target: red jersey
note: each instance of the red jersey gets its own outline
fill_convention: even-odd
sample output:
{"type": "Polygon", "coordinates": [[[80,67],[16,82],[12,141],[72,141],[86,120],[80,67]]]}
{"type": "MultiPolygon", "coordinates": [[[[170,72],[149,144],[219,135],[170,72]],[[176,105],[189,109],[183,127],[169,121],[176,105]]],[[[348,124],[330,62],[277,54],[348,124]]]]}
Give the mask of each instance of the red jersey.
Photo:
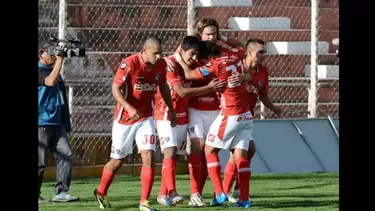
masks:
{"type": "MultiPolygon", "coordinates": [[[[238,72],[238,74],[242,74],[244,71],[242,60],[245,53],[243,47],[238,47],[230,50],[227,54],[227,56],[222,56],[212,60],[204,66],[198,68],[193,71],[198,78],[203,79],[210,75],[216,76],[219,80],[227,80],[229,76],[231,76],[233,72],[238,72]]],[[[249,111],[249,107],[247,99],[247,92],[245,83],[240,83],[232,86],[227,85],[222,93],[220,93],[221,97],[221,101],[220,106],[222,115],[235,115],[244,113],[249,111]]]]}
{"type": "MultiPolygon", "coordinates": [[[[185,78],[184,71],[181,66],[181,65],[177,63],[174,56],[172,56],[171,59],[175,64],[176,68],[172,71],[167,71],[166,75],[166,79],[168,83],[171,90],[172,101],[176,112],[177,118],[177,125],[183,125],[188,123],[188,112],[189,98],[185,97],[185,98],[180,97],[177,92],[173,90],[173,86],[182,84],[184,88],[185,87],[190,87],[191,82],[185,78]]],[[[157,94],[155,99],[155,103],[154,120],[170,120],[170,116],[168,110],[169,110],[166,104],[163,99],[158,87],[157,94]]]]}
{"type": "Polygon", "coordinates": [[[137,120],[132,120],[128,115],[127,111],[123,108],[121,104],[117,102],[115,110],[115,119],[122,124],[132,124],[143,120],[151,116],[153,112],[152,103],[155,94],[157,90],[157,86],[162,83],[165,79],[167,65],[164,59],[160,59],[157,64],[151,67],[147,67],[141,56],[141,53],[130,56],[122,60],[121,64],[118,66],[113,83],[123,88],[125,100],[141,113],[141,118],[137,120]]]}
{"type": "MultiPolygon", "coordinates": [[[[252,73],[251,71],[250,73],[252,76],[252,78],[246,85],[248,102],[250,107],[250,110],[254,116],[254,110],[258,97],[268,95],[268,86],[269,88],[268,81],[268,77],[269,77],[267,68],[260,64],[258,64],[257,71],[252,73]]],[[[249,71],[249,69],[246,64],[244,61],[244,63],[245,71],[249,71]]]]}
{"type": "MultiPolygon", "coordinates": [[[[220,108],[220,104],[219,99],[216,93],[214,92],[209,92],[211,93],[204,94],[197,96],[190,97],[189,106],[195,109],[205,111],[219,110],[220,108]]],[[[212,79],[212,77],[208,76],[205,79],[207,80],[194,80],[190,81],[192,82],[191,87],[200,87],[208,85],[212,79]]],[[[224,55],[228,55],[229,49],[222,47],[220,47],[220,53],[224,55]]]]}

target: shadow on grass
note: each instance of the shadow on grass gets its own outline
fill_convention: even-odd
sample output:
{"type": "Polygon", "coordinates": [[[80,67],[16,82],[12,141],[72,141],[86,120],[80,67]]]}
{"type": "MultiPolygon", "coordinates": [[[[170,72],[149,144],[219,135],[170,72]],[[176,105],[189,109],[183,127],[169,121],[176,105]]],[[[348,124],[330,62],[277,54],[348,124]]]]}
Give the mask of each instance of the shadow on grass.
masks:
{"type": "Polygon", "coordinates": [[[287,201],[272,203],[265,203],[257,202],[253,203],[254,205],[254,207],[267,208],[289,208],[304,207],[302,208],[310,207],[314,207],[314,208],[318,207],[327,206],[336,206],[340,203],[339,202],[338,200],[322,200],[318,201],[308,200],[303,200],[299,201],[287,201]]]}
{"type": "Polygon", "coordinates": [[[319,198],[334,197],[338,197],[339,195],[339,193],[335,194],[309,194],[297,193],[295,194],[279,194],[271,195],[263,194],[265,195],[254,194],[250,195],[253,197],[251,198],[257,198],[255,199],[262,198],[319,198]]]}
{"type": "Polygon", "coordinates": [[[316,188],[329,185],[338,185],[338,181],[336,182],[329,182],[317,184],[311,185],[294,186],[294,187],[277,188],[279,190],[290,190],[303,189],[316,188]]]}
{"type": "Polygon", "coordinates": [[[329,179],[327,178],[337,179],[339,178],[339,174],[337,173],[326,173],[323,172],[319,173],[295,173],[289,174],[291,173],[279,174],[273,174],[275,173],[269,174],[255,174],[255,172],[252,176],[252,180],[286,180],[303,179],[305,180],[310,178],[323,179],[329,179]]]}

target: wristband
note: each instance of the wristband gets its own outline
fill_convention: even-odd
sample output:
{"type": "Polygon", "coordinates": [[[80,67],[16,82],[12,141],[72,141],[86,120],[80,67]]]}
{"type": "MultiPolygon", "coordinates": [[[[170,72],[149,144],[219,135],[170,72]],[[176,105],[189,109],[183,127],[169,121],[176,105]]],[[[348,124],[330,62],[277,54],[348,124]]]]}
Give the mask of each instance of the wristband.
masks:
{"type": "Polygon", "coordinates": [[[224,42],[226,42],[228,39],[228,37],[221,35],[220,36],[220,40],[224,42]]]}
{"type": "Polygon", "coordinates": [[[177,62],[180,62],[178,61],[182,60],[182,58],[179,53],[175,53],[175,55],[174,55],[177,62]]]}

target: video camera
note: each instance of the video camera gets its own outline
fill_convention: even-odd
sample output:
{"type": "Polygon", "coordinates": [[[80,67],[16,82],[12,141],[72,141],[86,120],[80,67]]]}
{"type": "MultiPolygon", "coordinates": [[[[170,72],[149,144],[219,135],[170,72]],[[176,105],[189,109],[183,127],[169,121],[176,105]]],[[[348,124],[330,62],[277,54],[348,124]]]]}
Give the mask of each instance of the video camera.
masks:
{"type": "Polygon", "coordinates": [[[58,39],[50,36],[49,41],[52,45],[47,49],[47,53],[51,55],[57,55],[65,57],[84,57],[86,49],[81,47],[82,42],[77,38],[71,38],[64,40],[58,39]],[[63,50],[59,50],[59,46],[63,46],[63,50]]]}

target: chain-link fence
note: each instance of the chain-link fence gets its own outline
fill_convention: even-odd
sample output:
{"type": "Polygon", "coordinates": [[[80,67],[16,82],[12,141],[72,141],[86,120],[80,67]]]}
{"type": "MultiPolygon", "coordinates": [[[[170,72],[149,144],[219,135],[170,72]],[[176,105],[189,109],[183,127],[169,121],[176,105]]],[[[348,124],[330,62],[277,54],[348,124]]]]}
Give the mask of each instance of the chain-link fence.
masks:
{"type": "MultiPolygon", "coordinates": [[[[216,18],[221,28],[219,33],[243,42],[255,36],[267,42],[267,53],[265,64],[270,70],[270,98],[285,111],[280,118],[306,118],[310,116],[323,117],[329,115],[338,118],[338,58],[336,54],[337,46],[332,45],[332,39],[338,38],[338,0],[322,0],[318,1],[302,0],[105,0],[39,0],[39,42],[46,41],[51,36],[63,38],[78,37],[86,49],[86,56],[82,58],[73,57],[65,59],[62,73],[67,85],[73,130],[71,134],[75,158],[75,165],[103,165],[109,158],[111,127],[115,102],[111,93],[111,87],[113,72],[122,58],[140,51],[143,41],[152,34],[162,38],[164,54],[169,55],[177,48],[184,36],[190,34],[195,22],[205,17],[216,18]],[[316,22],[315,29],[311,24],[316,22]],[[317,34],[314,40],[312,34],[317,34]],[[309,69],[317,70],[315,78],[315,71],[309,69]]],[[[256,110],[256,118],[272,118],[276,117],[259,103],[256,110]]],[[[135,153],[127,158],[127,163],[139,163],[139,158],[135,153]]]]}

